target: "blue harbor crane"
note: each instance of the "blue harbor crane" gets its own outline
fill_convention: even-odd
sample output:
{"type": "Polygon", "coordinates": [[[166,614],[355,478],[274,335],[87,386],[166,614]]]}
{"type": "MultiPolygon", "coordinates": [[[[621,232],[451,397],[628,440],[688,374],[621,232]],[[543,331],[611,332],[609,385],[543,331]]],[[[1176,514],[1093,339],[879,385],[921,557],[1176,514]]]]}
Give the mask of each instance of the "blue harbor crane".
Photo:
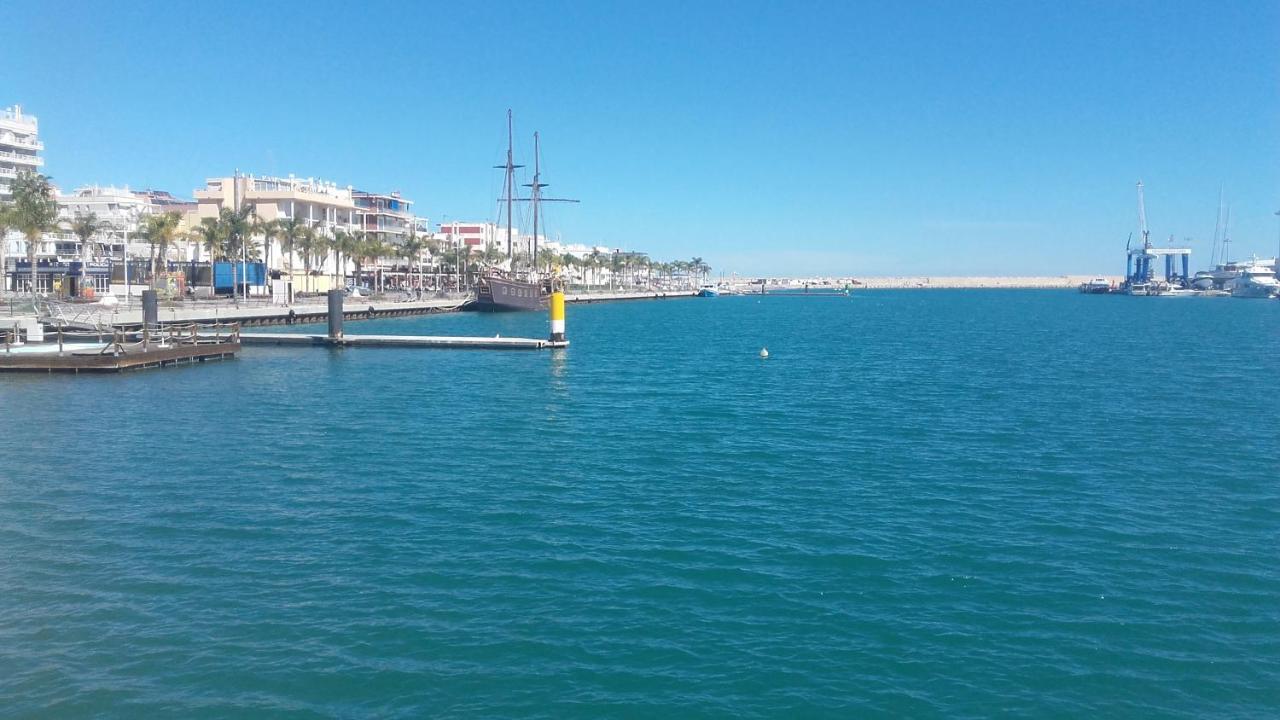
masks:
{"type": "Polygon", "coordinates": [[[1190,274],[1189,265],[1190,249],[1174,247],[1158,248],[1151,243],[1146,214],[1143,182],[1139,180],[1137,184],[1139,228],[1143,239],[1139,248],[1127,247],[1126,280],[1124,290],[1130,295],[1155,295],[1164,294],[1174,289],[1184,289],[1190,287],[1190,274]],[[1164,277],[1162,281],[1155,279],[1155,259],[1164,258],[1164,277]],[[1175,263],[1176,258],[1181,258],[1181,273],[1176,272],[1175,263]]]}

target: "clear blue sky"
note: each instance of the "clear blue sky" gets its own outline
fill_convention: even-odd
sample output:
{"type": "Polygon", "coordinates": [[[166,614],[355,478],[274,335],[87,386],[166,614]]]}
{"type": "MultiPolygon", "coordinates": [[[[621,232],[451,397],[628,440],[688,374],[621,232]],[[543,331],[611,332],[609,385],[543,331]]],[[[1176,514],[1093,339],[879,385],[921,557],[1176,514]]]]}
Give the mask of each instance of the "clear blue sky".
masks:
{"type": "Polygon", "coordinates": [[[403,191],[432,220],[493,218],[508,106],[516,113],[517,154],[529,158],[531,132],[541,130],[549,192],[582,199],[582,205],[549,208],[551,231],[573,241],[642,249],[662,258],[701,256],[719,270],[745,273],[978,274],[1122,272],[1124,240],[1136,226],[1134,182],[1145,181],[1153,237],[1193,237],[1199,260],[1206,262],[1220,184],[1232,202],[1232,236],[1241,252],[1275,253],[1280,203],[1280,3],[1141,2],[519,3],[0,3],[0,106],[18,102],[40,117],[49,173],[63,188],[91,182],[159,187],[189,196],[205,177],[240,171],[321,176],[367,189],[403,191]]]}

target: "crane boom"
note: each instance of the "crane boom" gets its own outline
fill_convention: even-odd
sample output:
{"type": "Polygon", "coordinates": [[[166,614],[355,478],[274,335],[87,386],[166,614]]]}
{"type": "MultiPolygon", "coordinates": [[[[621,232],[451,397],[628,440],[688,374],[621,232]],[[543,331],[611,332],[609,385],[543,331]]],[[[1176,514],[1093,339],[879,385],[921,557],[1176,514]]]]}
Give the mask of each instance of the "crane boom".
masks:
{"type": "Polygon", "coordinates": [[[1138,209],[1140,228],[1142,234],[1144,247],[1150,248],[1149,233],[1146,215],[1143,188],[1143,184],[1140,179],[1137,183],[1138,203],[1138,209]]]}

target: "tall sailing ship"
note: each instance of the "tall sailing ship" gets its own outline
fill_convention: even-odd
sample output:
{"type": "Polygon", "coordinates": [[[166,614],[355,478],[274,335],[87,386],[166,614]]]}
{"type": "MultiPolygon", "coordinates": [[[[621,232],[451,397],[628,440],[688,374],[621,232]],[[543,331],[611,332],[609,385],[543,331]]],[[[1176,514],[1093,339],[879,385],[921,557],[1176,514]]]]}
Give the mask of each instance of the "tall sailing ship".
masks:
{"type": "Polygon", "coordinates": [[[514,164],[512,113],[508,109],[508,145],[505,166],[494,166],[505,170],[504,197],[500,199],[500,208],[505,207],[507,255],[513,270],[508,273],[493,269],[486,272],[477,283],[474,305],[476,310],[492,312],[537,310],[546,307],[552,284],[552,277],[542,278],[537,267],[539,231],[542,202],[578,202],[577,200],[558,198],[542,198],[542,189],[548,186],[540,180],[540,150],[538,132],[534,132],[535,164],[532,182],[524,185],[531,189],[527,198],[515,198],[515,170],[524,166],[514,164]],[[531,211],[533,228],[529,268],[518,274],[514,269],[513,207],[515,202],[529,202],[531,211]]]}

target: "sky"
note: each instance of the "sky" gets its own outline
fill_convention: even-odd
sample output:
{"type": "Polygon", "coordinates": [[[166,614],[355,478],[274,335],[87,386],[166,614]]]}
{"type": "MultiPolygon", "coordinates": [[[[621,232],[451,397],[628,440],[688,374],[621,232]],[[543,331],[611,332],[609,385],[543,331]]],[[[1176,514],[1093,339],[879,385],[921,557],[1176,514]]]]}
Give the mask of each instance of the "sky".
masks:
{"type": "Polygon", "coordinates": [[[514,112],[517,162],[531,162],[533,131],[540,132],[545,193],[582,202],[546,206],[552,239],[644,251],[659,259],[704,258],[717,274],[828,275],[1123,274],[1125,239],[1138,230],[1136,182],[1143,180],[1152,238],[1191,243],[1196,266],[1207,265],[1221,189],[1231,206],[1231,234],[1236,254],[1274,255],[1280,232],[1280,2],[716,2],[362,3],[338,2],[50,2],[0,2],[0,107],[17,103],[39,117],[48,173],[64,190],[90,183],[162,188],[187,197],[208,178],[240,172],[318,177],[366,190],[403,192],[431,221],[495,220],[506,144],[506,110],[514,112]]]}

